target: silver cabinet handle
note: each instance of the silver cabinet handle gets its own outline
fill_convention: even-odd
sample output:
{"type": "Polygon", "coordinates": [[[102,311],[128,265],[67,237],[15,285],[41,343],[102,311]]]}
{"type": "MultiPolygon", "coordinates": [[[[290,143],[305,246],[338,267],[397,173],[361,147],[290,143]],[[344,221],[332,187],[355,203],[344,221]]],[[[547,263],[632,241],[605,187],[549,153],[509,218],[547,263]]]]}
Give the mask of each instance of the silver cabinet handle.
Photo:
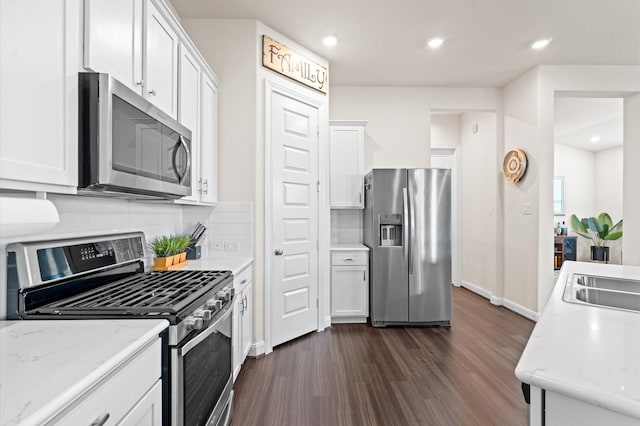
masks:
{"type": "Polygon", "coordinates": [[[205,179],[204,182],[204,193],[205,195],[208,194],[208,179],[205,179]]]}
{"type": "Polygon", "coordinates": [[[247,296],[244,296],[242,303],[243,303],[244,311],[246,311],[248,307],[248,303],[247,296]]]}
{"type": "Polygon", "coordinates": [[[152,90],[148,92],[150,95],[155,96],[157,95],[156,91],[152,89],[152,90]]]}
{"type": "Polygon", "coordinates": [[[144,80],[140,80],[136,82],[136,85],[142,88],[144,88],[145,82],[144,84],[144,80]]]}
{"type": "Polygon", "coordinates": [[[247,281],[247,279],[243,279],[240,283],[240,285],[244,285],[247,281]]]}
{"type": "Polygon", "coordinates": [[[281,249],[276,249],[274,252],[274,253],[276,256],[280,256],[283,255],[283,250],[281,249]]]}
{"type": "Polygon", "coordinates": [[[363,281],[366,281],[366,271],[363,271],[363,281]]]}
{"type": "Polygon", "coordinates": [[[110,415],[108,412],[103,415],[95,419],[90,425],[91,426],[100,426],[104,425],[110,416],[110,415]]]}
{"type": "Polygon", "coordinates": [[[352,258],[343,258],[343,261],[354,261],[354,259],[352,258]]]}
{"type": "Polygon", "coordinates": [[[203,186],[202,178],[199,178],[198,181],[198,193],[200,193],[201,194],[203,190],[202,188],[203,186]]]}

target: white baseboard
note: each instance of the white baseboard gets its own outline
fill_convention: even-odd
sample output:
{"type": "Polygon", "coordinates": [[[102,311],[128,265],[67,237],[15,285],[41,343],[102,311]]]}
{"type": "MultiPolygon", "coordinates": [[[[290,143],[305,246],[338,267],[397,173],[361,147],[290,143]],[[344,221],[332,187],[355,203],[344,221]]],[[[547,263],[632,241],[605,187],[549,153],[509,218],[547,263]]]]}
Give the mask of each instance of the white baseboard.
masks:
{"type": "Polygon", "coordinates": [[[488,290],[467,281],[462,280],[461,283],[462,287],[466,288],[471,291],[489,300],[491,304],[504,307],[524,317],[537,322],[539,318],[539,313],[525,307],[505,298],[495,296],[488,290]]]}
{"type": "Polygon", "coordinates": [[[324,328],[330,327],[332,323],[331,316],[329,315],[324,318],[324,328]]]}
{"type": "Polygon", "coordinates": [[[265,353],[265,343],[264,341],[260,341],[255,343],[251,345],[248,355],[254,357],[258,356],[266,354],[265,353]]]}

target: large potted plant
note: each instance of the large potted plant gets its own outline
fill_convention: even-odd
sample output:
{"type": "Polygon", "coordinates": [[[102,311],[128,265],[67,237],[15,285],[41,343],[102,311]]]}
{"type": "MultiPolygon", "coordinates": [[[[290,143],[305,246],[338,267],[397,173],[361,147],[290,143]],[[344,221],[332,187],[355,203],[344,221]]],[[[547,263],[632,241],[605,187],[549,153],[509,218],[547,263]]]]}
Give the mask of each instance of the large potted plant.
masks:
{"type": "Polygon", "coordinates": [[[592,217],[579,219],[574,213],[571,217],[571,223],[573,228],[577,234],[585,238],[589,239],[594,243],[591,247],[591,259],[599,261],[609,261],[609,247],[605,245],[607,241],[611,241],[616,240],[622,237],[622,227],[623,221],[622,219],[614,225],[612,220],[609,214],[603,212],[596,218],[592,217]]]}

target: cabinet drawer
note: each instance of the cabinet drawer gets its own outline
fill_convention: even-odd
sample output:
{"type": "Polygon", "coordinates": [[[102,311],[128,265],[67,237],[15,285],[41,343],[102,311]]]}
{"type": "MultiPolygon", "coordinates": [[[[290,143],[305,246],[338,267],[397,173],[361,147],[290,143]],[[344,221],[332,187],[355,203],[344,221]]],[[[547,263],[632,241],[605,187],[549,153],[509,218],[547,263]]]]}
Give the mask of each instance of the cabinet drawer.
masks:
{"type": "Polygon", "coordinates": [[[368,251],[341,251],[339,252],[333,252],[331,255],[331,266],[356,265],[367,265],[368,257],[368,251]]]}
{"type": "Polygon", "coordinates": [[[238,275],[234,276],[234,287],[237,293],[239,292],[251,282],[252,282],[252,266],[248,266],[248,267],[242,270],[238,275]]]}
{"type": "Polygon", "coordinates": [[[119,367],[86,393],[56,418],[51,424],[88,425],[95,421],[108,415],[105,426],[117,424],[145,395],[151,389],[161,376],[161,342],[159,338],[155,342],[137,354],[124,365],[119,367]]]}

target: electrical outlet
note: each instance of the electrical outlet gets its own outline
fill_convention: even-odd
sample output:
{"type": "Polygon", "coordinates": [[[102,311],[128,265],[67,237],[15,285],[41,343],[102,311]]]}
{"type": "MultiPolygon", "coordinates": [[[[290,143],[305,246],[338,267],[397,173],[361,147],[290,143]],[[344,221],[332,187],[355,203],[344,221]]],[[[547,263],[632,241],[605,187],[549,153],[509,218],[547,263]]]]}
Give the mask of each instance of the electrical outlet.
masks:
{"type": "Polygon", "coordinates": [[[239,243],[237,242],[225,242],[224,245],[224,250],[227,251],[238,251],[239,249],[239,243]]]}
{"type": "Polygon", "coordinates": [[[530,202],[524,202],[523,205],[523,214],[526,215],[531,215],[532,213],[532,203],[530,202]]]}
{"type": "Polygon", "coordinates": [[[225,249],[225,245],[223,241],[211,241],[210,246],[211,249],[217,251],[222,251],[225,249]]]}

